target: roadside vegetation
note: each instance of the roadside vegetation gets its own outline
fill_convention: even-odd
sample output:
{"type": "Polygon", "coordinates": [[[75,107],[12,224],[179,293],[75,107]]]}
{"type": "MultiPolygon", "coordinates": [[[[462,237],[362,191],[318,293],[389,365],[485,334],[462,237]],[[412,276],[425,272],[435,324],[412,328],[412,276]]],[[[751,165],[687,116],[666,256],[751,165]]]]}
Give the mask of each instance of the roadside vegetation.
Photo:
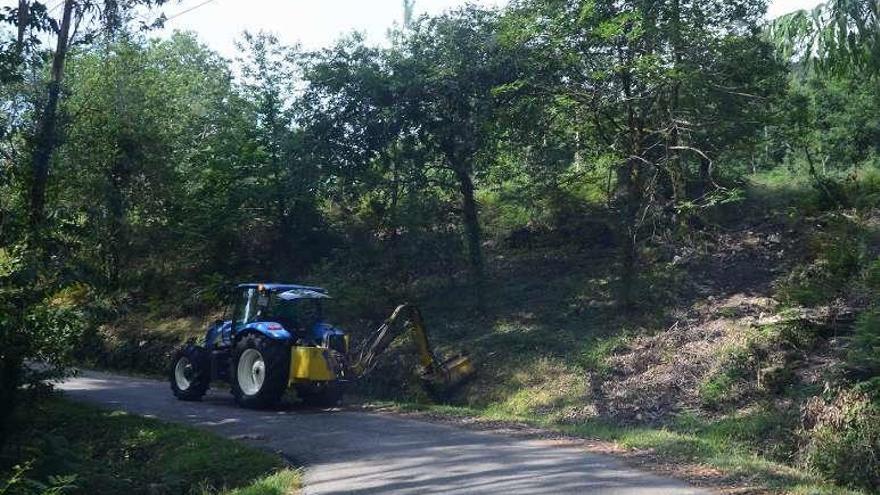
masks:
{"type": "Polygon", "coordinates": [[[167,424],[159,421],[74,403],[54,396],[33,399],[13,417],[12,435],[0,456],[0,493],[8,495],[89,494],[151,494],[176,493],[236,495],[290,495],[299,492],[301,478],[298,470],[285,464],[279,457],[193,428],[167,424]]]}
{"type": "MultiPolygon", "coordinates": [[[[27,408],[17,394],[73,363],[162,375],[172,349],[224,314],[226,287],[241,281],[298,281],[327,287],[335,297],[329,316],[356,336],[374,328],[402,301],[419,304],[440,353],[469,352],[480,369],[475,378],[438,407],[419,388],[411,345],[404,341],[356,391],[366,401],[392,401],[445,414],[522,421],[713,469],[732,486],[796,493],[869,493],[880,485],[880,115],[877,2],[836,1],[766,22],[764,1],[515,1],[497,11],[468,6],[429,19],[406,16],[383,47],[370,46],[356,33],[316,52],[281,44],[268,33],[243,34],[239,60],[225,60],[185,32],[160,41],[134,22],[132,7],[157,14],[164,1],[103,2],[64,0],[56,12],[35,0],[2,10],[1,97],[4,104],[0,150],[0,397],[4,449],[16,449],[10,419],[27,408]],[[28,373],[21,364],[35,359],[51,365],[47,372],[28,373]],[[59,14],[79,26],[75,36],[65,30],[59,14]],[[46,47],[44,37],[71,42],[46,47]]],[[[44,481],[65,471],[38,472],[36,463],[26,475],[44,481]]],[[[263,472],[211,486],[244,486],[263,472]]]]}
{"type": "MultiPolygon", "coordinates": [[[[382,397],[402,412],[418,411],[425,417],[481,427],[509,429],[507,423],[523,423],[576,437],[613,442],[637,462],[663,469],[671,462],[712,469],[680,469],[678,475],[720,486],[749,487],[784,493],[874,493],[877,483],[878,408],[876,386],[875,253],[879,246],[873,210],[813,209],[809,217],[791,216],[792,207],[804,212],[817,196],[811,187],[792,190],[756,175],[733,221],[720,222],[706,238],[670,253],[668,264],[651,281],[658,301],[625,316],[618,314],[607,291],[608,267],[599,262],[577,268],[556,247],[537,255],[533,250],[506,250],[497,269],[507,277],[492,285],[483,314],[467,314],[449,294],[428,290],[421,301],[429,326],[449,349],[470,349],[481,368],[478,376],[445,405],[435,405],[417,393],[417,380],[398,375],[389,383],[363,387],[365,399],[383,406],[382,397]],[[762,202],[770,186],[789,189],[790,201],[774,205],[762,202]],[[545,276],[552,277],[558,288],[547,294],[545,276]],[[758,218],[746,211],[760,205],[758,218]],[[410,389],[395,387],[401,381],[412,384],[410,389]]],[[[393,376],[400,364],[392,361],[380,376],[393,376]]]]}

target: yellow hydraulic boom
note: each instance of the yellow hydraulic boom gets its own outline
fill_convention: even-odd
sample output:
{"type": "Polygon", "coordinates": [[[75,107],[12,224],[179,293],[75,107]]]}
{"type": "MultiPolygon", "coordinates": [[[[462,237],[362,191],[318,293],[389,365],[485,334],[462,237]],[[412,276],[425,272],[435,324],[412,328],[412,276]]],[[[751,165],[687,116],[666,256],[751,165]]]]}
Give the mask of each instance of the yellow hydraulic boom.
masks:
{"type": "Polygon", "coordinates": [[[362,349],[356,361],[351,367],[356,377],[362,377],[370,373],[375,367],[380,356],[384,353],[394,340],[409,329],[418,351],[421,379],[431,385],[438,385],[448,389],[462,382],[474,372],[474,367],[470,359],[464,355],[459,355],[444,361],[439,360],[433,352],[430,345],[422,316],[418,308],[409,304],[403,304],[398,306],[375,332],[362,349]],[[401,326],[396,324],[401,317],[406,319],[401,326]]]}

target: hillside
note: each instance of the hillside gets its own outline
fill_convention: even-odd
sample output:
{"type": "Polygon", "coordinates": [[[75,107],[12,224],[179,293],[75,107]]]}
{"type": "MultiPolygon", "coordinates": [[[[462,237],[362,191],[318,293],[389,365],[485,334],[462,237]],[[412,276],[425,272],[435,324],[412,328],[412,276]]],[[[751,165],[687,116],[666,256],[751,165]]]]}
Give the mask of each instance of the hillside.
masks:
{"type": "MultiPolygon", "coordinates": [[[[445,414],[523,421],[588,437],[611,439],[628,448],[653,451],[718,469],[720,478],[787,490],[825,477],[864,486],[874,483],[877,465],[862,455],[877,441],[877,413],[851,386],[858,381],[852,341],[858,329],[876,331],[865,321],[874,291],[873,259],[880,248],[875,209],[824,210],[814,206],[815,192],[807,188],[787,198],[759,177],[752,180],[747,200],[721,208],[686,244],[651,246],[655,269],[641,273],[639,305],[622,309],[615,300],[615,246],[561,244],[553,230],[534,236],[530,245],[517,245],[502,237],[487,249],[486,279],[476,297],[464,274],[427,271],[412,277],[412,283],[389,290],[378,275],[347,272],[343,278],[332,266],[306,280],[329,288],[337,299],[328,307],[332,318],[357,336],[375,328],[394,304],[408,299],[422,307],[430,334],[442,355],[466,350],[479,366],[476,377],[450,397],[445,414]],[[789,215],[794,202],[810,215],[789,215]],[[830,449],[840,454],[835,460],[826,455],[830,449]]],[[[200,325],[218,310],[199,318],[160,319],[136,312],[103,329],[102,350],[90,353],[93,364],[161,374],[174,345],[201,331],[200,325]]],[[[393,401],[438,412],[419,385],[413,345],[402,339],[369,379],[357,385],[349,402],[393,401]]]]}
{"type": "MultiPolygon", "coordinates": [[[[874,492],[880,484],[880,94],[880,8],[875,0],[828,2],[770,20],[765,0],[517,0],[490,6],[455,0],[453,8],[421,17],[410,0],[382,43],[350,32],[319,48],[286,43],[270,32],[234,34],[236,57],[229,58],[192,31],[156,35],[166,20],[166,1],[21,0],[0,13],[0,192],[0,448],[22,448],[9,442],[13,416],[29,410],[33,396],[76,365],[163,376],[173,351],[227,313],[231,285],[244,281],[291,281],[327,287],[335,296],[326,313],[359,344],[403,301],[420,306],[439,353],[469,352],[479,370],[470,382],[440,399],[420,387],[412,344],[397,341],[370,377],[348,388],[349,405],[392,407],[448,417],[501,421],[607,442],[619,452],[651,455],[670,466],[704,468],[735,489],[820,493],[874,492]]],[[[336,404],[340,388],[363,362],[346,368],[346,336],[318,324],[320,292],[253,286],[238,294],[246,323],[265,336],[235,333],[233,349],[189,346],[175,359],[174,393],[185,400],[202,397],[212,377],[225,378],[242,406],[270,406],[294,390],[311,403],[336,404]],[[314,357],[315,366],[290,367],[284,345],[314,357]]]]}

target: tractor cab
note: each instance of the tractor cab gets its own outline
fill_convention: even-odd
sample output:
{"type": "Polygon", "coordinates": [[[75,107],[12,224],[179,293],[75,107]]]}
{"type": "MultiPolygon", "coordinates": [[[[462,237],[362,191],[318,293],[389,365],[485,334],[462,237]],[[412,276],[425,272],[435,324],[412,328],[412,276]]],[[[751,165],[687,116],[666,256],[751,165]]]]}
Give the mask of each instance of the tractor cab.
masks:
{"type": "Polygon", "coordinates": [[[316,345],[324,340],[324,330],[326,326],[323,320],[323,307],[322,300],[331,298],[323,288],[277,284],[243,284],[238,286],[233,308],[230,334],[235,335],[247,329],[268,330],[274,336],[281,338],[290,338],[294,342],[304,345],[316,345]]]}
{"type": "Polygon", "coordinates": [[[289,284],[240,284],[235,288],[231,305],[231,321],[217,321],[209,330],[205,340],[208,347],[221,348],[233,345],[237,337],[246,332],[257,332],[277,340],[286,340],[295,345],[339,347],[337,341],[343,337],[343,332],[324,321],[323,299],[331,299],[324,288],[289,284]]]}

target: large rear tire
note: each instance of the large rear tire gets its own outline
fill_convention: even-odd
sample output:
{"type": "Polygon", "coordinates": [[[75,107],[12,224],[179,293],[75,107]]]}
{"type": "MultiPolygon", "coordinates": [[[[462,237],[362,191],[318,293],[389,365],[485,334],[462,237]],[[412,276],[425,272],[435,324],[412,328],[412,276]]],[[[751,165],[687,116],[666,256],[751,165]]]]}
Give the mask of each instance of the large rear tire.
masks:
{"type": "Polygon", "coordinates": [[[177,399],[191,401],[199,400],[204,396],[210,385],[209,355],[205,348],[191,344],[189,344],[176,352],[170,369],[169,378],[172,391],[177,399]]]}
{"type": "Polygon", "coordinates": [[[290,345],[284,342],[275,341],[257,334],[250,334],[243,337],[235,346],[230,373],[233,394],[237,403],[243,407],[254,408],[265,408],[277,404],[287,388],[290,364],[290,345]]]}

